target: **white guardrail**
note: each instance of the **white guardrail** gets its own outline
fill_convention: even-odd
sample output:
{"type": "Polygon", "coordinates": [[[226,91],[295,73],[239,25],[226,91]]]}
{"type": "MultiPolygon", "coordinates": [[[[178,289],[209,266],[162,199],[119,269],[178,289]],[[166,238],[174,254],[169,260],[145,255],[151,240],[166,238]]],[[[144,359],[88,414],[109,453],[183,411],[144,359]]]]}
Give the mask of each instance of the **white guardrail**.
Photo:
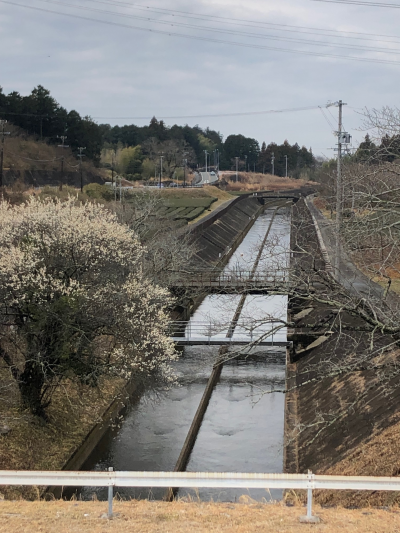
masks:
{"type": "Polygon", "coordinates": [[[300,489],[308,491],[307,510],[307,516],[300,518],[304,522],[315,522],[319,519],[312,515],[312,505],[313,489],[344,490],[400,491],[400,478],[390,477],[358,477],[315,475],[310,472],[306,474],[271,474],[249,473],[212,473],[176,472],[116,472],[111,467],[108,471],[103,472],[93,471],[0,471],[0,486],[45,486],[78,487],[90,486],[97,487],[108,487],[108,516],[112,519],[113,487],[150,487],[167,488],[171,487],[188,488],[232,488],[255,489],[300,489]]]}

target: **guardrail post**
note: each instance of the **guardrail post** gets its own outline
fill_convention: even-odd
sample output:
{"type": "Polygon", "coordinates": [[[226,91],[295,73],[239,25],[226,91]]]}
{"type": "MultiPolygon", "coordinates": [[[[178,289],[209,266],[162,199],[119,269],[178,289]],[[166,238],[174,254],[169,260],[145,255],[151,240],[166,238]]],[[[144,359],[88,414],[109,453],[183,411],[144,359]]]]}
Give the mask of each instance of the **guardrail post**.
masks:
{"type": "MultiPolygon", "coordinates": [[[[108,519],[112,519],[113,517],[113,486],[111,483],[108,487],[108,519]]],[[[109,472],[111,472],[113,471],[113,467],[109,467],[109,472]]]]}
{"type": "Polygon", "coordinates": [[[312,515],[313,494],[314,480],[314,474],[310,471],[308,471],[308,483],[309,487],[307,490],[307,515],[300,517],[300,523],[319,523],[320,521],[319,517],[312,515]]]}

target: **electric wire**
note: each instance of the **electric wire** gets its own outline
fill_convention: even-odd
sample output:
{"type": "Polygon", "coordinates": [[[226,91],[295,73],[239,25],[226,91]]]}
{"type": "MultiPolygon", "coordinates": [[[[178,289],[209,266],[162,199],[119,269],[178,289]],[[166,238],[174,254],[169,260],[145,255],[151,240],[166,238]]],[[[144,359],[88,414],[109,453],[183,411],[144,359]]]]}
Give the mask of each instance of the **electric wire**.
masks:
{"type": "Polygon", "coordinates": [[[374,58],[349,56],[347,55],[332,54],[285,48],[268,46],[241,42],[184,34],[168,31],[139,27],[108,20],[102,20],[69,13],[65,13],[57,11],[18,3],[5,0],[0,0],[0,3],[21,7],[27,9],[54,14],[66,17],[104,24],[118,27],[122,27],[139,31],[192,40],[222,44],[238,47],[281,52],[319,57],[330,58],[367,63],[371,63],[391,65],[400,65],[399,61],[389,60],[374,58]]]}
{"type": "Polygon", "coordinates": [[[310,27],[274,23],[262,21],[253,21],[246,19],[240,19],[215,15],[202,15],[184,11],[180,11],[163,8],[157,8],[135,3],[125,2],[121,0],[85,0],[87,1],[97,3],[107,3],[111,5],[119,5],[123,7],[129,7],[137,9],[143,9],[151,10],[156,12],[169,13],[173,16],[177,16],[177,13],[193,18],[197,17],[201,17],[201,20],[210,20],[210,18],[225,21],[234,21],[237,23],[241,23],[245,22],[250,23],[271,26],[278,28],[292,28],[294,32],[301,29],[308,30],[328,32],[340,35],[336,36],[343,36],[340,34],[365,35],[369,37],[373,36],[399,39],[399,36],[395,36],[380,34],[374,34],[362,32],[347,31],[341,30],[310,27]]]}
{"type": "MultiPolygon", "coordinates": [[[[295,112],[313,110],[326,106],[315,105],[313,106],[309,106],[294,108],[290,108],[274,110],[252,111],[247,112],[204,114],[191,115],[169,116],[159,116],[159,120],[185,119],[200,118],[219,118],[226,117],[249,116],[268,114],[274,114],[295,112]]],[[[132,116],[116,117],[94,116],[90,119],[103,120],[150,120],[154,117],[146,116],[132,116]]],[[[26,116],[39,118],[44,116],[47,118],[55,117],[58,115],[37,115],[26,113],[17,113],[0,110],[0,114],[16,116],[26,116]]]]}
{"type": "Polygon", "coordinates": [[[400,8],[400,4],[382,3],[374,2],[370,2],[359,0],[361,1],[355,0],[311,0],[316,2],[335,3],[351,5],[357,5],[370,7],[374,7],[393,8],[398,9],[400,8]]]}
{"type": "Polygon", "coordinates": [[[109,5],[134,9],[156,13],[165,14],[171,17],[190,18],[209,22],[215,19],[221,20],[223,24],[238,25],[252,28],[267,29],[277,31],[314,35],[326,37],[352,39],[397,44],[400,38],[396,36],[347,31],[318,28],[313,28],[260,21],[254,21],[243,19],[238,19],[213,15],[198,15],[193,13],[171,10],[163,8],[157,8],[119,1],[105,0],[84,0],[97,4],[109,5]],[[391,41],[376,39],[382,37],[396,39],[395,41],[391,41]],[[364,34],[366,37],[359,37],[364,34]]]}
{"type": "MultiPolygon", "coordinates": [[[[288,42],[298,44],[310,44],[314,46],[320,46],[336,48],[340,48],[363,51],[382,52],[393,55],[400,55],[400,49],[392,49],[367,46],[362,46],[351,44],[345,44],[326,42],[314,40],[275,36],[220,28],[218,30],[219,34],[223,34],[248,37],[259,39],[288,42]]],[[[104,15],[109,15],[126,18],[130,18],[152,23],[194,30],[200,30],[204,32],[215,32],[214,28],[178,22],[172,23],[168,21],[135,15],[127,14],[73,4],[57,0],[39,0],[40,2],[57,5],[64,7],[69,7],[85,11],[93,12],[104,15]]],[[[391,43],[394,44],[400,44],[400,43],[391,43]]]]}
{"type": "Polygon", "coordinates": [[[320,110],[322,114],[329,126],[332,132],[334,131],[334,127],[325,113],[322,107],[319,107],[320,110]]]}

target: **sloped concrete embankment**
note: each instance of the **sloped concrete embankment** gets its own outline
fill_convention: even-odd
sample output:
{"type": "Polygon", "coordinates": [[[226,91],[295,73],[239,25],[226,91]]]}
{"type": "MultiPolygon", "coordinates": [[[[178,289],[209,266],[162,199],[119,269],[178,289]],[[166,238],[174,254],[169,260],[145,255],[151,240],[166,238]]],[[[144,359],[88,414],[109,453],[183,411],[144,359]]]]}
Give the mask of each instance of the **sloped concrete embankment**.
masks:
{"type": "MultiPolygon", "coordinates": [[[[312,471],[319,474],[391,476],[400,475],[400,456],[398,452],[398,438],[400,434],[400,379],[396,372],[389,372],[399,364],[398,350],[381,353],[381,348],[395,341],[390,336],[375,333],[371,347],[371,337],[364,331],[358,331],[363,325],[360,319],[342,311],[336,325],[332,325],[339,311],[330,306],[298,298],[290,302],[291,319],[297,322],[297,332],[308,324],[317,323],[323,342],[310,349],[303,345],[298,347],[289,359],[287,385],[290,390],[286,400],[286,428],[285,471],[291,473],[312,471]],[[353,371],[350,363],[370,353],[369,361],[376,361],[376,370],[370,364],[353,371]]],[[[292,254],[296,257],[296,249],[302,249],[303,263],[309,261],[308,268],[313,268],[312,256],[318,239],[309,213],[305,205],[299,203],[294,207],[293,242],[292,254]],[[306,259],[305,249],[312,252],[306,259]]],[[[399,495],[390,493],[342,492],[325,491],[315,495],[320,503],[352,505],[388,505],[400,501],[399,495]]],[[[323,259],[320,250],[316,260],[323,259]]]]}
{"type": "Polygon", "coordinates": [[[194,262],[194,268],[201,269],[205,269],[220,266],[224,266],[241,241],[245,236],[261,212],[264,208],[264,200],[256,197],[251,196],[246,198],[240,197],[234,199],[231,203],[202,220],[197,224],[192,226],[191,231],[195,243],[197,247],[197,251],[194,262]]]}

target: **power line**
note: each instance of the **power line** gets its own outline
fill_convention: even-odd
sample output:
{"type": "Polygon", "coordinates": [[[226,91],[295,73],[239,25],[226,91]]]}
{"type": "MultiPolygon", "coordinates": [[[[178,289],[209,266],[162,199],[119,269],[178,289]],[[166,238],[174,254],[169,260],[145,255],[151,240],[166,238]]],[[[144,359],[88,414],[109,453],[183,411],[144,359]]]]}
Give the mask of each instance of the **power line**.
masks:
{"type": "MultiPolygon", "coordinates": [[[[228,29],[218,28],[219,34],[223,34],[248,37],[258,39],[288,42],[290,43],[337,48],[341,48],[354,50],[378,52],[383,52],[388,54],[397,55],[400,53],[400,49],[392,49],[350,44],[344,44],[303,39],[277,36],[228,29]]],[[[109,15],[135,19],[156,24],[176,27],[180,27],[193,30],[193,29],[208,32],[212,32],[216,31],[212,27],[195,25],[182,22],[171,22],[143,16],[131,15],[125,13],[121,13],[77,5],[57,0],[38,0],[42,2],[87,11],[98,13],[104,15],[109,15]]]]}
{"type": "Polygon", "coordinates": [[[164,8],[157,8],[119,1],[105,0],[85,0],[99,4],[117,6],[163,14],[173,17],[190,18],[197,20],[203,20],[208,22],[216,20],[220,20],[224,24],[245,26],[253,28],[268,29],[293,33],[297,33],[322,36],[327,37],[352,39],[361,40],[367,40],[375,42],[397,43],[400,37],[396,36],[347,31],[333,29],[298,26],[260,21],[253,21],[245,19],[238,19],[207,14],[205,15],[196,14],[188,12],[172,10],[164,8]],[[388,41],[375,38],[383,37],[393,39],[397,41],[388,41]],[[363,35],[367,37],[359,37],[363,35]]]}
{"type": "Polygon", "coordinates": [[[325,119],[331,130],[332,131],[336,130],[335,129],[333,125],[324,111],[322,107],[319,108],[322,114],[325,119]]]}
{"type": "MultiPolygon", "coordinates": [[[[196,14],[191,12],[174,10],[163,8],[157,8],[135,3],[125,2],[118,0],[85,0],[90,2],[113,5],[118,5],[122,7],[129,7],[134,9],[138,9],[169,14],[172,16],[184,16],[201,20],[205,20],[210,21],[210,19],[225,21],[233,21],[240,24],[247,23],[276,27],[277,29],[286,28],[291,28],[291,31],[307,30],[328,32],[338,34],[337,37],[342,37],[342,34],[361,35],[392,38],[399,39],[399,36],[394,36],[361,32],[348,31],[332,29],[300,26],[267,22],[258,20],[254,21],[246,19],[239,19],[230,17],[226,17],[212,14],[196,14]]],[[[290,30],[281,30],[285,32],[290,30]]]]}
{"type": "MultiPolygon", "coordinates": [[[[249,116],[268,114],[275,114],[281,113],[314,110],[319,108],[322,106],[306,106],[308,107],[291,108],[276,110],[255,111],[247,112],[228,113],[218,114],[192,115],[174,116],[170,116],[158,117],[159,120],[190,119],[197,118],[221,118],[226,117],[249,116]]],[[[102,120],[150,120],[154,117],[146,117],[100,117],[96,116],[95,119],[102,120]]]]}
{"type": "Polygon", "coordinates": [[[359,0],[311,0],[313,1],[329,3],[337,3],[351,5],[357,5],[371,7],[396,8],[399,9],[400,5],[398,4],[385,3],[371,2],[359,0]]]}
{"type": "Polygon", "coordinates": [[[293,49],[290,49],[245,43],[220,39],[182,34],[174,32],[144,28],[125,24],[107,20],[102,20],[69,13],[64,13],[52,10],[17,3],[4,0],[0,0],[0,3],[16,6],[24,8],[63,16],[77,19],[120,27],[169,36],[173,36],[185,39],[195,40],[205,42],[211,42],[221,44],[226,44],[239,47],[263,50],[268,50],[296,54],[313,56],[317,57],[332,58],[360,62],[394,65],[399,65],[399,61],[358,57],[352,56],[347,56],[336,54],[330,54],[293,49]]]}
{"type": "MultiPolygon", "coordinates": [[[[320,108],[322,106],[304,106],[306,107],[289,108],[274,110],[253,111],[230,113],[207,114],[172,116],[159,116],[158,119],[163,120],[180,119],[203,118],[213,118],[226,117],[247,116],[278,113],[294,112],[312,110],[320,108]]],[[[151,120],[154,116],[133,116],[115,117],[93,116],[92,119],[111,120],[151,120]]],[[[44,115],[39,115],[24,113],[15,113],[0,110],[0,115],[3,114],[18,116],[40,117],[44,115]]],[[[57,117],[59,115],[53,114],[55,115],[45,115],[47,118],[57,117]]]]}

